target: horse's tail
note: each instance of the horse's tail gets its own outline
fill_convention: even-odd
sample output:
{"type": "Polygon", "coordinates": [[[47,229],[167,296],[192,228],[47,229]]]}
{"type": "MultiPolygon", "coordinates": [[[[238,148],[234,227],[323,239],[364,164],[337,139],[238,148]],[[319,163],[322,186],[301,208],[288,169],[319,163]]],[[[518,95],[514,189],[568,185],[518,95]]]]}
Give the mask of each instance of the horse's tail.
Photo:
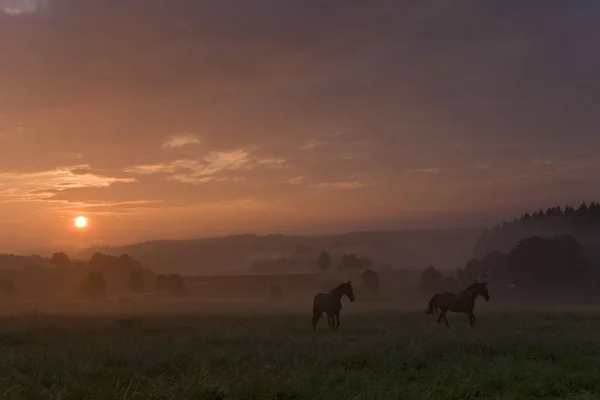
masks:
{"type": "Polygon", "coordinates": [[[431,314],[435,311],[436,313],[438,310],[438,306],[436,302],[436,300],[438,296],[438,294],[435,294],[431,299],[429,302],[429,304],[427,310],[424,312],[427,314],[431,314]]]}

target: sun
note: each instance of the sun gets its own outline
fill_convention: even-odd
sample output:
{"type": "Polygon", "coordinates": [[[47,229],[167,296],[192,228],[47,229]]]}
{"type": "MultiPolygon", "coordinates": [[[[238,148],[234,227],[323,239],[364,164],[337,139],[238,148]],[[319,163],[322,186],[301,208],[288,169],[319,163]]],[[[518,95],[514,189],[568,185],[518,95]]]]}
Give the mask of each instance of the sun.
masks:
{"type": "Polygon", "coordinates": [[[81,229],[86,228],[88,225],[88,218],[81,216],[78,217],[74,219],[74,224],[76,228],[81,229]]]}

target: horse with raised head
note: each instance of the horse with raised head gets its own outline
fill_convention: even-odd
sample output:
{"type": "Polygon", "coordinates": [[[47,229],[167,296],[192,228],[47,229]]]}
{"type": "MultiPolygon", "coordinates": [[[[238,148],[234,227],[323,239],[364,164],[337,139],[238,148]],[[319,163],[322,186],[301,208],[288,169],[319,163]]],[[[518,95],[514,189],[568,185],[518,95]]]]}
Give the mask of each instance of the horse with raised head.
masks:
{"type": "Polygon", "coordinates": [[[430,314],[438,310],[441,312],[438,318],[437,325],[443,320],[449,329],[450,327],[446,315],[447,311],[458,313],[468,314],[471,327],[475,328],[475,316],[473,312],[476,298],[481,295],[488,302],[490,298],[487,287],[487,283],[474,283],[460,293],[447,292],[435,294],[431,299],[428,307],[425,313],[430,314]]]}
{"type": "Polygon", "coordinates": [[[341,300],[342,296],[346,295],[352,303],[355,299],[351,282],[350,280],[327,293],[319,293],[314,297],[313,306],[313,313],[312,322],[313,330],[315,330],[318,322],[323,313],[327,313],[329,328],[336,331],[340,324],[340,310],[342,309],[341,300]]]}

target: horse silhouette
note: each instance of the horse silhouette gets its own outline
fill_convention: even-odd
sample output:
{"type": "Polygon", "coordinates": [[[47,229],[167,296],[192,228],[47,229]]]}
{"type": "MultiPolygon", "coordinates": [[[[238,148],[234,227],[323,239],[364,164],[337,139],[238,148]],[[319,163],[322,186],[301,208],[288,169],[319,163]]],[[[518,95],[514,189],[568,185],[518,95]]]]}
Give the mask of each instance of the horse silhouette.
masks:
{"type": "Polygon", "coordinates": [[[346,295],[352,303],[355,299],[351,282],[350,280],[327,293],[319,293],[314,297],[313,306],[312,326],[314,331],[321,316],[324,312],[327,314],[329,326],[331,330],[337,330],[340,324],[340,310],[342,309],[341,300],[341,296],[346,295]]]}
{"type": "Polygon", "coordinates": [[[446,315],[447,311],[458,313],[468,314],[471,327],[475,328],[475,316],[473,312],[476,298],[480,295],[488,302],[490,298],[487,287],[487,283],[474,283],[460,293],[445,292],[436,294],[430,300],[429,305],[425,313],[430,315],[435,311],[441,311],[437,322],[437,326],[443,320],[448,328],[450,328],[446,315]]]}

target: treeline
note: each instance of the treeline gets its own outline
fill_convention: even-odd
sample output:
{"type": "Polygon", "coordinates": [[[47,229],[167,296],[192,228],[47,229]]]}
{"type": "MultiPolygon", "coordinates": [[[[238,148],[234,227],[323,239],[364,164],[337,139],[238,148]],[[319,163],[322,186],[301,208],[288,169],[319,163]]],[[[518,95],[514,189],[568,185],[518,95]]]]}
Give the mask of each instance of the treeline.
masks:
{"type": "MultiPolygon", "coordinates": [[[[335,267],[338,271],[345,272],[361,272],[360,279],[360,284],[365,293],[369,295],[374,296],[379,292],[380,280],[379,273],[374,268],[374,263],[371,258],[364,256],[360,257],[350,253],[344,253],[340,258],[336,264],[332,256],[327,251],[322,251],[317,260],[317,267],[323,272],[327,272],[331,270],[335,267]]],[[[389,266],[385,266],[381,269],[388,270],[389,266]]]]}
{"type": "Polygon", "coordinates": [[[360,257],[350,253],[343,253],[336,265],[331,255],[328,252],[324,251],[320,253],[317,263],[319,269],[324,272],[331,270],[334,266],[341,271],[353,271],[368,270],[373,268],[374,263],[371,258],[364,256],[360,257]]]}
{"type": "Polygon", "coordinates": [[[26,256],[22,255],[6,254],[0,254],[0,269],[2,270],[15,271],[23,269],[24,267],[34,265],[39,266],[48,265],[48,259],[44,258],[39,255],[34,255],[26,256]]]}
{"type": "Polygon", "coordinates": [[[508,252],[492,252],[478,259],[473,259],[455,273],[445,276],[432,266],[423,271],[418,288],[426,295],[444,291],[458,291],[474,282],[485,281],[489,283],[493,293],[500,299],[517,301],[529,299],[552,301],[584,303],[600,301],[600,266],[588,258],[581,244],[572,235],[559,235],[551,237],[536,236],[521,240],[508,252]]]}
{"type": "MultiPolygon", "coordinates": [[[[351,273],[353,275],[360,272],[360,278],[358,282],[359,288],[363,295],[374,297],[379,292],[380,284],[380,278],[379,274],[374,268],[374,263],[372,259],[368,257],[359,257],[353,254],[345,253],[336,262],[329,252],[325,251],[321,251],[316,261],[314,261],[314,267],[318,268],[323,274],[332,271],[351,273]]],[[[270,296],[272,300],[279,300],[284,297],[284,290],[279,286],[272,286],[270,289],[270,296]]],[[[324,281],[322,287],[322,291],[329,291],[334,289],[339,284],[340,280],[336,279],[324,281]]],[[[384,266],[379,270],[391,270],[390,266],[384,266]]],[[[281,272],[281,269],[279,265],[276,271],[281,272]]],[[[269,262],[276,262],[276,258],[269,262]]],[[[267,263],[267,260],[262,261],[267,263]]]]}
{"type": "Polygon", "coordinates": [[[558,206],[549,208],[545,210],[541,209],[532,213],[526,213],[511,221],[505,222],[483,232],[476,244],[474,256],[480,258],[493,251],[509,252],[520,240],[530,237],[537,236],[545,237],[563,234],[568,234],[581,241],[586,241],[589,235],[600,230],[600,204],[596,202],[583,203],[577,208],[568,205],[563,208],[558,206]]]}
{"type": "MultiPolygon", "coordinates": [[[[318,257],[316,265],[320,270],[325,272],[333,269],[344,270],[364,270],[372,268],[374,264],[372,259],[368,257],[359,257],[350,253],[345,253],[336,262],[329,252],[322,251],[318,257]]],[[[306,257],[285,255],[280,257],[259,259],[252,262],[251,269],[257,272],[280,273],[285,271],[297,269],[300,270],[306,270],[310,265],[311,261],[307,261],[306,257]]]]}
{"type": "Polygon", "coordinates": [[[325,249],[335,258],[335,266],[343,253],[363,253],[388,264],[411,268],[427,264],[435,264],[446,268],[458,265],[472,255],[473,247],[481,232],[479,229],[415,230],[366,232],[357,232],[335,235],[312,236],[262,235],[237,235],[225,237],[190,240],[151,241],[127,246],[89,249],[81,253],[83,258],[88,259],[96,252],[113,255],[128,254],[140,261],[147,267],[157,271],[164,271],[171,265],[177,265],[178,272],[188,275],[202,275],[206,273],[217,273],[221,270],[238,271],[245,274],[249,268],[251,272],[270,273],[300,273],[309,272],[314,266],[319,253],[325,249]],[[433,247],[436,251],[430,252],[433,247]]]}
{"type": "Polygon", "coordinates": [[[0,280],[0,295],[6,292],[25,297],[46,298],[99,298],[107,295],[122,296],[152,292],[163,292],[175,295],[183,293],[185,289],[184,279],[178,274],[163,275],[155,273],[128,255],[115,256],[107,255],[97,252],[88,261],[72,260],[66,253],[58,252],[53,255],[47,264],[31,265],[25,267],[18,271],[12,271],[8,278],[0,280]]]}

